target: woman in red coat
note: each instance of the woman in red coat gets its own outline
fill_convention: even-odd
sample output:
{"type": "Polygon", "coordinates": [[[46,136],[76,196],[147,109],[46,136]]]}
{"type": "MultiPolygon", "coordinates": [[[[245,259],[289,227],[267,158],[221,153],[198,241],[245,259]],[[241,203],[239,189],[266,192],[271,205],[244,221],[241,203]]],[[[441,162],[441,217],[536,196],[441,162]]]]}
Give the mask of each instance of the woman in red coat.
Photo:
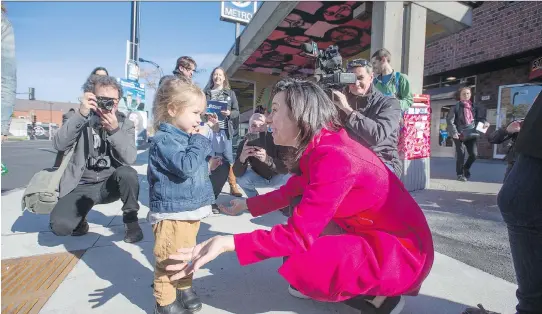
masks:
{"type": "Polygon", "coordinates": [[[416,295],[431,269],[434,257],[432,237],[423,212],[399,180],[372,151],[349,138],[345,130],[339,125],[335,106],[322,89],[312,82],[291,80],[282,80],[275,87],[270,120],[275,144],[296,147],[298,152],[289,161],[291,171],[295,174],[278,190],[246,200],[232,200],[232,206],[221,208],[225,213],[236,214],[247,209],[254,216],[260,216],[289,205],[292,199],[301,196],[301,201],[295,207],[286,225],[275,225],[271,230],[257,230],[250,233],[214,237],[190,249],[182,249],[171,258],[182,262],[168,269],[179,272],[172,276],[172,280],[186,276],[224,252],[235,251],[242,266],[274,257],[290,257],[279,270],[280,274],[301,293],[315,300],[333,302],[343,301],[362,309],[372,308],[375,313],[398,314],[404,303],[400,295],[416,295]]]}

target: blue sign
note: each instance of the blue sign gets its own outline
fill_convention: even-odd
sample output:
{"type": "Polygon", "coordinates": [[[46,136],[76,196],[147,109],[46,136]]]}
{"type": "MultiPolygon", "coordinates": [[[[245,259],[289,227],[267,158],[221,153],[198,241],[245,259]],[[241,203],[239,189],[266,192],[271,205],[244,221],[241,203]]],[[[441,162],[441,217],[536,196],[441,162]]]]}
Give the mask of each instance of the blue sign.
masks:
{"type": "Polygon", "coordinates": [[[221,14],[220,19],[223,21],[233,22],[243,24],[248,24],[257,10],[257,1],[221,1],[221,14]]]}

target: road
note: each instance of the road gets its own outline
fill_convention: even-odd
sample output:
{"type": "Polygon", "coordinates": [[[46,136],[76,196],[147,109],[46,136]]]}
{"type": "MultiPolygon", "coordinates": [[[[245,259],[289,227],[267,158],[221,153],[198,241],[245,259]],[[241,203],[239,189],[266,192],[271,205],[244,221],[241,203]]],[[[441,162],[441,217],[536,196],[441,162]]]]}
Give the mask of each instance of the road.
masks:
{"type": "Polygon", "coordinates": [[[56,152],[52,147],[51,141],[41,140],[36,140],[32,141],[18,141],[2,143],[1,152],[1,157],[2,163],[8,167],[8,173],[1,178],[1,189],[2,193],[14,189],[25,187],[35,173],[45,168],[53,166],[56,156],[56,152]]]}
{"type": "Polygon", "coordinates": [[[496,203],[496,196],[500,188],[506,165],[500,162],[488,161],[477,161],[472,168],[472,176],[470,182],[460,182],[456,180],[455,169],[455,160],[446,158],[433,158],[431,162],[431,189],[412,193],[424,212],[432,231],[436,251],[513,283],[516,283],[515,274],[511,258],[507,230],[496,203]]]}
{"type": "MultiPolygon", "coordinates": [[[[500,188],[505,168],[504,163],[496,162],[478,161],[473,165],[471,181],[463,183],[455,180],[455,160],[446,158],[433,158],[431,162],[431,189],[412,193],[424,211],[432,231],[436,250],[441,253],[501,278],[515,283],[515,277],[510,254],[506,227],[496,205],[496,195],[500,188]]],[[[25,142],[10,142],[2,144],[2,162],[8,166],[10,172],[2,178],[2,191],[25,187],[34,173],[53,164],[56,154],[49,141],[27,141],[25,142]]]]}

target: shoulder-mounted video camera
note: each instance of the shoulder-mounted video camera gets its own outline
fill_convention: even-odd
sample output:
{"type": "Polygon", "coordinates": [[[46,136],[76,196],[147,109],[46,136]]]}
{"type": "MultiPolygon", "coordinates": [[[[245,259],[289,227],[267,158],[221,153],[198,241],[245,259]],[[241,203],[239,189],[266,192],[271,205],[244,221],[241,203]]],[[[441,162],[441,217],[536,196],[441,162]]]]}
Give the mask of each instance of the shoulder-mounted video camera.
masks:
{"type": "Polygon", "coordinates": [[[317,82],[325,89],[334,89],[338,90],[343,88],[346,84],[356,84],[356,76],[352,73],[347,73],[345,69],[342,66],[342,57],[339,52],[339,49],[337,45],[331,45],[325,50],[319,50],[317,44],[313,41],[302,44],[302,50],[304,55],[310,58],[316,58],[316,63],[314,73],[317,82]]]}

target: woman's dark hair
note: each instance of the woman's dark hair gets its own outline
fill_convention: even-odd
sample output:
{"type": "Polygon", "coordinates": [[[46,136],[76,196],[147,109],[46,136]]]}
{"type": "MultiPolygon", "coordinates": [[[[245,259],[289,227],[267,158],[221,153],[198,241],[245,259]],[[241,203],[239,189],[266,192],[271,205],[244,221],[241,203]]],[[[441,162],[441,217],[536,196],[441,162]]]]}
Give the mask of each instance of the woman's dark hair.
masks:
{"type": "Polygon", "coordinates": [[[464,90],[469,90],[471,93],[471,99],[473,95],[472,94],[472,90],[471,88],[467,86],[462,86],[464,87],[460,87],[456,92],[456,100],[458,101],[462,100],[460,99],[461,93],[464,90]]]}
{"type": "Polygon", "coordinates": [[[313,138],[323,129],[333,130],[335,131],[340,130],[341,126],[336,107],[323,89],[315,83],[310,81],[287,78],[277,82],[273,89],[271,97],[273,99],[275,95],[281,92],[285,92],[285,101],[290,111],[291,118],[295,121],[300,133],[297,137],[297,145],[290,155],[286,157],[285,163],[292,173],[299,173],[299,159],[313,138]]]}
{"type": "Polygon", "coordinates": [[[106,68],[102,67],[96,67],[91,73],[91,75],[96,75],[97,72],[101,70],[102,71],[106,72],[106,75],[109,76],[109,74],[106,68]]]}

